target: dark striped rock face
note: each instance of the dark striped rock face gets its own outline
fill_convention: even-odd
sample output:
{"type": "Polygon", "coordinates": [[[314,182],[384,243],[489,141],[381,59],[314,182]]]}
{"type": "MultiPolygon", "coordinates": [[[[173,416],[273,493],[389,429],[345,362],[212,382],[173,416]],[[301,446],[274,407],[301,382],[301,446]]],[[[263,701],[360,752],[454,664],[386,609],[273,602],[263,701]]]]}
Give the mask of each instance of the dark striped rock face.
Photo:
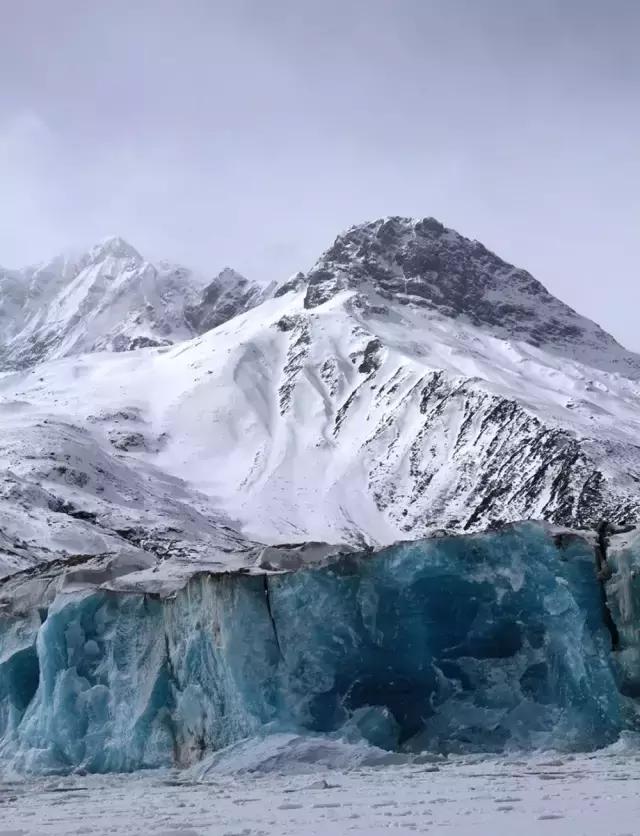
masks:
{"type": "Polygon", "coordinates": [[[201,298],[197,304],[187,307],[185,311],[185,319],[191,326],[196,334],[200,334],[218,326],[256,306],[262,300],[263,290],[257,285],[230,268],[225,268],[204,290],[201,298]]]}
{"type": "Polygon", "coordinates": [[[640,377],[640,360],[616,342],[613,337],[549,293],[544,286],[526,271],[508,264],[477,241],[469,240],[432,218],[417,220],[394,217],[354,227],[340,235],[307,275],[308,287],[304,306],[312,309],[343,289],[354,289],[369,299],[373,296],[383,300],[382,305],[409,304],[425,308],[455,320],[461,320],[499,338],[523,341],[531,345],[598,364],[603,362],[617,371],[640,377]]]}

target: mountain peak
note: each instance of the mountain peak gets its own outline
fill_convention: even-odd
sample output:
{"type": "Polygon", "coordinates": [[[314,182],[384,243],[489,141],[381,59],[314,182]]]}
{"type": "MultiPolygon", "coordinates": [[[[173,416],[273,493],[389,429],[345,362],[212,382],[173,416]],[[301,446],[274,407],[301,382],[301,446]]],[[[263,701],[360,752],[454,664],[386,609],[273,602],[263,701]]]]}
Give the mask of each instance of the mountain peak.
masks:
{"type": "Polygon", "coordinates": [[[243,313],[258,304],[262,299],[263,295],[262,288],[232,268],[226,267],[204,288],[200,303],[186,309],[185,318],[192,328],[198,333],[202,333],[220,325],[237,315],[243,313]]]}
{"type": "Polygon", "coordinates": [[[127,258],[134,259],[139,262],[143,260],[142,255],[130,244],[121,237],[117,236],[108,236],[91,248],[88,254],[91,261],[96,262],[108,257],[123,259],[127,258]]]}
{"type": "MultiPolygon", "coordinates": [[[[533,293],[546,292],[543,286],[527,273],[502,260],[478,241],[466,238],[433,217],[415,218],[396,216],[388,216],[376,220],[355,225],[338,235],[331,247],[322,255],[309,275],[314,277],[318,269],[343,266],[358,274],[361,279],[370,279],[383,294],[393,288],[385,288],[385,282],[394,278],[409,281],[409,285],[396,288],[401,295],[417,297],[412,301],[429,299],[423,294],[426,286],[441,285],[439,296],[444,298],[447,284],[453,284],[446,278],[456,274],[481,288],[490,284],[491,271],[497,269],[527,277],[527,284],[533,293]],[[471,259],[477,261],[476,265],[470,264],[471,259]]],[[[346,286],[355,286],[353,281],[346,286]]]]}
{"type": "Polygon", "coordinates": [[[240,273],[230,266],[225,266],[218,274],[213,281],[227,282],[231,282],[235,283],[240,282],[247,282],[248,280],[240,273]]]}
{"type": "Polygon", "coordinates": [[[504,261],[479,242],[465,237],[431,217],[418,219],[391,216],[353,226],[339,235],[306,276],[305,308],[315,308],[344,290],[356,291],[355,303],[363,310],[379,314],[393,307],[409,305],[478,328],[495,337],[524,342],[539,348],[593,363],[620,364],[620,372],[640,374],[640,359],[624,350],[611,335],[555,297],[529,273],[504,261]]]}

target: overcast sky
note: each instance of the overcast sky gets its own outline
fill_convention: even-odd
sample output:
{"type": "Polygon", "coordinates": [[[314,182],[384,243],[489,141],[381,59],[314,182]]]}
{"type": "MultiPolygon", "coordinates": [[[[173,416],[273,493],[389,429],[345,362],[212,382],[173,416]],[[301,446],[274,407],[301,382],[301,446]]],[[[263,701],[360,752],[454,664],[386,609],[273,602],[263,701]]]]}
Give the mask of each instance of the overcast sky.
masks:
{"type": "Polygon", "coordinates": [[[640,268],[640,3],[635,0],[260,0],[175,0],[108,0],[5,0],[0,6],[0,263],[10,267],[37,261],[67,247],[91,244],[109,234],[122,235],[149,257],[166,257],[215,273],[226,264],[265,282],[308,267],[344,226],[386,215],[434,216],[533,273],[557,295],[598,321],[630,347],[640,350],[640,268]]]}

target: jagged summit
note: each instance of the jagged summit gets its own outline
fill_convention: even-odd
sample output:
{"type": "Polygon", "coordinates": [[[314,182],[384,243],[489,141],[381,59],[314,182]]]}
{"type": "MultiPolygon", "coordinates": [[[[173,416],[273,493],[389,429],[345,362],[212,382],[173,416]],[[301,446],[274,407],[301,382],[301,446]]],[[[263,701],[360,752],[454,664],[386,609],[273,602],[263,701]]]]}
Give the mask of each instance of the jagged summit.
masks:
{"type": "Polygon", "coordinates": [[[204,289],[200,303],[185,310],[186,319],[198,333],[203,333],[250,309],[260,302],[264,295],[261,287],[248,279],[230,267],[225,267],[204,289]]]}
{"type": "Polygon", "coordinates": [[[59,256],[45,264],[16,271],[0,271],[0,368],[20,368],[44,359],[99,350],[119,350],[167,344],[204,333],[273,296],[304,291],[304,308],[311,311],[346,290],[355,291],[352,303],[368,316],[392,317],[406,305],[475,328],[503,340],[516,341],[636,378],[640,376],[640,358],[619,345],[610,334],[553,296],[531,274],[504,261],[479,242],[465,237],[431,217],[416,219],[392,216],[352,226],[339,235],[308,273],[298,273],[274,289],[261,287],[227,266],[208,284],[189,269],[164,262],[150,263],[123,237],[109,236],[79,256],[59,256]]]}
{"type": "Polygon", "coordinates": [[[640,359],[620,346],[611,335],[555,297],[529,273],[506,262],[477,241],[468,239],[431,217],[416,219],[393,216],[354,226],[340,235],[306,275],[307,288],[304,305],[310,309],[324,303],[344,289],[358,291],[359,303],[381,313],[394,304],[419,306],[449,318],[464,321],[502,339],[515,340],[597,364],[603,360],[626,374],[640,375],[640,359]]]}
{"type": "Polygon", "coordinates": [[[184,267],[164,262],[152,263],[123,238],[111,235],[81,254],[58,256],[43,264],[15,271],[0,271],[0,370],[23,368],[48,359],[103,350],[120,351],[155,346],[164,346],[196,336],[257,304],[260,298],[260,288],[228,267],[208,285],[201,276],[184,267]]]}
{"type": "Polygon", "coordinates": [[[119,259],[132,259],[138,262],[142,262],[143,258],[138,250],[120,236],[108,236],[89,249],[87,254],[90,261],[95,262],[100,261],[108,257],[119,259]]]}

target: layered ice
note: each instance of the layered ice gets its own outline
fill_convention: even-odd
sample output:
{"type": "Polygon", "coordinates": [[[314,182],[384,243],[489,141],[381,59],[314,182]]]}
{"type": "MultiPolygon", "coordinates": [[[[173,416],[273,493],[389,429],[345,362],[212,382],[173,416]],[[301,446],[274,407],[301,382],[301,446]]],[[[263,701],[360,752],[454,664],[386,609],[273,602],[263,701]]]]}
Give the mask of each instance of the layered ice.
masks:
{"type": "Polygon", "coordinates": [[[409,752],[499,751],[532,748],[589,749],[608,744],[634,723],[633,701],[620,692],[591,542],[538,524],[524,523],[481,535],[435,538],[329,558],[325,564],[289,572],[199,574],[169,596],[90,588],[59,591],[41,607],[6,608],[0,620],[0,756],[4,765],[30,772],[117,771],[191,763],[233,744],[273,733],[313,736],[326,741],[368,742],[381,749],[409,752]]]}
{"type": "Polygon", "coordinates": [[[621,690],[634,699],[640,698],[640,534],[637,529],[630,532],[625,532],[612,537],[607,552],[607,560],[604,573],[607,601],[617,632],[617,651],[615,655],[615,663],[621,690]]]}

